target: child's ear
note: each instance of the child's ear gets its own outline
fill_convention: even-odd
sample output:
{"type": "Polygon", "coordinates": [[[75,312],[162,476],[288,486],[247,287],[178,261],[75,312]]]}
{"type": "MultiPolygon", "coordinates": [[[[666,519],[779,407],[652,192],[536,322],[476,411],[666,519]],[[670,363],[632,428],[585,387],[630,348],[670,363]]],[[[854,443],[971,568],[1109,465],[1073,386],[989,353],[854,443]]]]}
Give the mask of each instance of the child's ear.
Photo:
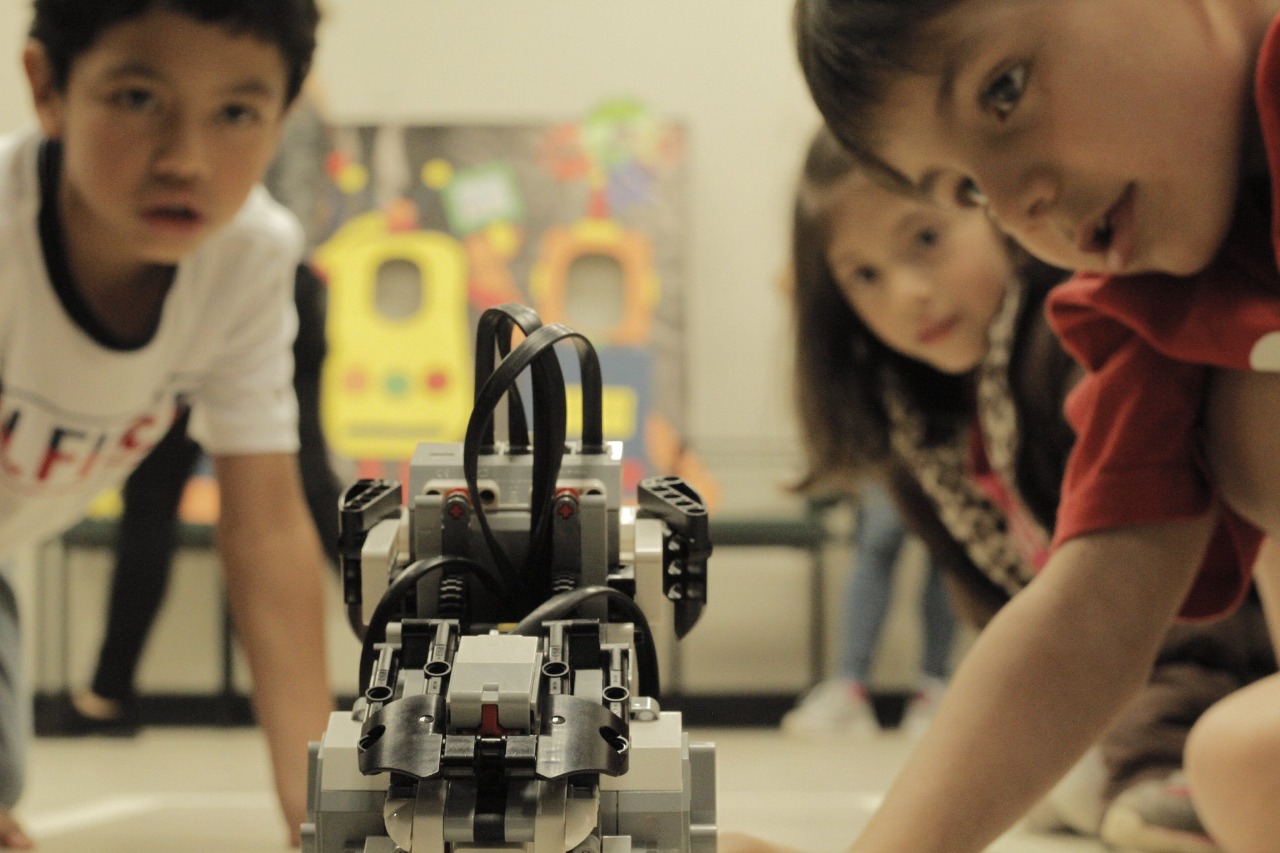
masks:
{"type": "Polygon", "coordinates": [[[22,56],[23,64],[31,92],[33,105],[42,130],[47,137],[55,139],[60,137],[62,129],[62,95],[54,81],[52,68],[45,46],[40,42],[33,39],[28,41],[22,56]]]}

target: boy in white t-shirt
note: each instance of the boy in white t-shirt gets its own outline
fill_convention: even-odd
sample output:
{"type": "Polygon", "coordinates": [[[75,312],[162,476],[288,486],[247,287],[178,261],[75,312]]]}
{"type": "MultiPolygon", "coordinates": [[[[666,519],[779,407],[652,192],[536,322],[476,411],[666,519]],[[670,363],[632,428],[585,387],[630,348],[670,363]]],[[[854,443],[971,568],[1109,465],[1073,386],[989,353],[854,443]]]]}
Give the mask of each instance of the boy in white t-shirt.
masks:
{"type": "MultiPolygon", "coordinates": [[[[303,245],[299,224],[258,186],[276,148],[284,117],[308,72],[318,16],[313,0],[231,0],[215,5],[187,0],[35,0],[31,39],[22,56],[41,130],[0,140],[0,555],[55,534],[78,519],[89,498],[124,479],[185,405],[192,406],[192,432],[213,457],[221,494],[218,543],[236,624],[254,674],[256,715],[267,736],[276,784],[293,845],[305,815],[307,743],[322,734],[332,702],[325,674],[322,604],[324,557],[299,484],[291,351],[296,325],[291,286],[303,245]]],[[[9,813],[20,793],[28,700],[17,676],[19,653],[12,592],[0,576],[0,848],[25,849],[33,845],[9,813]]]]}

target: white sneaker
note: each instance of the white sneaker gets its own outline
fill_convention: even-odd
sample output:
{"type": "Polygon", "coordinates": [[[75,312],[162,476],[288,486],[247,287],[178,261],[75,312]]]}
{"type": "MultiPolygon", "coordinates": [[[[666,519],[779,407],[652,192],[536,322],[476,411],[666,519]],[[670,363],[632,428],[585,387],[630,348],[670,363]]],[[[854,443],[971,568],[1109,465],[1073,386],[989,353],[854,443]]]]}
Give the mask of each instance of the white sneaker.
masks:
{"type": "Polygon", "coordinates": [[[795,707],[784,715],[781,722],[782,731],[791,735],[813,737],[846,734],[861,730],[874,730],[874,717],[865,688],[861,684],[841,678],[831,678],[820,683],[811,689],[800,699],[795,707]]]}

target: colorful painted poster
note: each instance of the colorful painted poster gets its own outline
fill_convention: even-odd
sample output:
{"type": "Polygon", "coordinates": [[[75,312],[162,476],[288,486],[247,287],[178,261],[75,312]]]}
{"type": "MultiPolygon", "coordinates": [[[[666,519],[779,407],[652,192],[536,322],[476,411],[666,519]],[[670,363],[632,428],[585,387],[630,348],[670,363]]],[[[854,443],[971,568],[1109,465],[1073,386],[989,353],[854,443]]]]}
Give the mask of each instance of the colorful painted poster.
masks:
{"type": "MultiPolygon", "coordinates": [[[[605,437],[625,441],[628,487],[650,473],[681,473],[707,490],[715,487],[681,440],[684,387],[682,294],[687,242],[685,128],[630,101],[604,104],[580,120],[541,125],[369,126],[331,128],[327,195],[318,212],[321,241],[312,258],[328,285],[328,356],[324,373],[322,419],[328,441],[337,453],[359,463],[362,475],[380,475],[388,464],[401,465],[419,441],[461,441],[473,396],[471,336],[481,311],[511,300],[532,305],[546,323],[564,322],[590,337],[599,353],[605,377],[605,437]]],[[[572,431],[578,388],[569,388],[572,431]]],[[[577,365],[565,355],[566,375],[572,382],[577,365]]]]}

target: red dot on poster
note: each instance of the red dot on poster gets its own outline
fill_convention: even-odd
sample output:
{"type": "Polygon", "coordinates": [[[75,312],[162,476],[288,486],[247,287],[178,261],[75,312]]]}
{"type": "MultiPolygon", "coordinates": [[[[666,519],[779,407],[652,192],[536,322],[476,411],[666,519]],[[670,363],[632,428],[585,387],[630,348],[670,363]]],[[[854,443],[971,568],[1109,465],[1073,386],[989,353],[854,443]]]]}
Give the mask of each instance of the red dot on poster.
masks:
{"type": "Polygon", "coordinates": [[[448,386],[449,382],[447,374],[442,371],[432,371],[427,374],[426,381],[426,387],[432,391],[442,391],[448,386]]]}
{"type": "Polygon", "coordinates": [[[361,392],[368,386],[368,379],[367,374],[362,370],[357,368],[349,370],[346,374],[344,384],[347,390],[351,392],[361,392]]]}

